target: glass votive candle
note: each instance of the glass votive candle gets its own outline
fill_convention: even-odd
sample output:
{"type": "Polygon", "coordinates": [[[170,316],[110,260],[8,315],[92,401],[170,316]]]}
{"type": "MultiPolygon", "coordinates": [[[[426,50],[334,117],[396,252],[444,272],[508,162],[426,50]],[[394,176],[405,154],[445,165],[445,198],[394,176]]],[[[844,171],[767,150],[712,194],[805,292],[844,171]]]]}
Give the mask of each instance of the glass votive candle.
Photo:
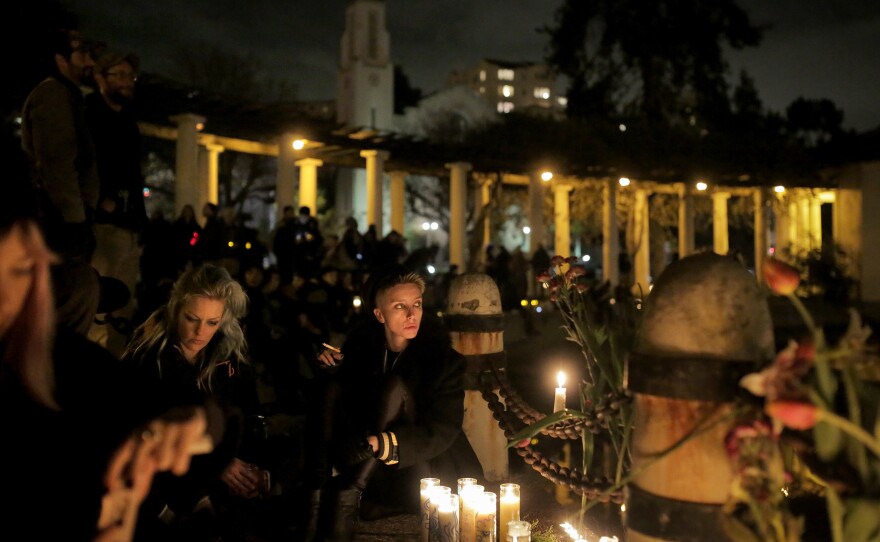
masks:
{"type": "Polygon", "coordinates": [[[440,542],[459,542],[460,537],[459,512],[459,506],[460,496],[455,494],[451,494],[439,501],[437,510],[439,521],[439,536],[440,542]]]}
{"type": "Polygon", "coordinates": [[[440,542],[439,512],[438,514],[439,505],[446,500],[452,494],[450,486],[435,486],[431,491],[427,505],[429,512],[429,542],[440,542]]]}
{"type": "Polygon", "coordinates": [[[519,484],[513,483],[504,483],[500,485],[498,525],[499,525],[499,541],[507,541],[507,527],[509,522],[520,519],[520,488],[519,484]]]}
{"type": "Polygon", "coordinates": [[[477,484],[474,484],[463,487],[460,493],[461,513],[459,518],[460,530],[460,542],[476,542],[476,537],[475,524],[477,511],[484,492],[484,486],[477,484]]]}
{"type": "Polygon", "coordinates": [[[508,522],[507,527],[507,537],[506,542],[530,542],[530,530],[531,526],[529,522],[517,520],[508,522]]]}
{"type": "Polygon", "coordinates": [[[497,542],[496,516],[497,504],[497,495],[493,492],[484,492],[478,504],[475,523],[476,538],[476,542],[497,542]]]}
{"type": "Polygon", "coordinates": [[[421,538],[422,542],[429,542],[429,532],[430,512],[428,508],[428,502],[430,498],[430,494],[433,488],[440,485],[440,480],[437,478],[424,478],[420,480],[420,505],[421,527],[421,538]]]}

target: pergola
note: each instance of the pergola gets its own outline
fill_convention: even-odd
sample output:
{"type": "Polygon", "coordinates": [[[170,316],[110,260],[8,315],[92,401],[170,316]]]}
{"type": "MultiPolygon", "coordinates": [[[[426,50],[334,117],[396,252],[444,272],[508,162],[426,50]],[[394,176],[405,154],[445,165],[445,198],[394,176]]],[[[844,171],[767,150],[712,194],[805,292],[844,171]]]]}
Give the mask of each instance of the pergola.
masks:
{"type": "MultiPolygon", "coordinates": [[[[449,263],[466,269],[465,223],[469,176],[481,187],[475,198],[487,205],[494,182],[527,186],[531,254],[544,237],[549,217],[543,216],[544,190],[553,190],[554,254],[570,256],[570,221],[569,194],[575,184],[591,183],[603,192],[603,278],[616,285],[619,280],[618,257],[620,251],[615,203],[621,190],[634,190],[634,222],[635,226],[634,287],[644,292],[650,289],[649,196],[655,192],[678,196],[678,253],[681,258],[694,252],[694,199],[709,196],[713,203],[713,249],[723,255],[729,251],[727,200],[733,196],[752,198],[754,206],[755,265],[758,270],[769,251],[772,220],[776,247],[789,246],[794,253],[819,249],[822,245],[821,204],[834,204],[834,239],[858,258],[851,270],[855,278],[880,277],[880,262],[863,256],[862,241],[872,219],[861,194],[868,180],[880,180],[876,161],[828,172],[820,181],[808,180],[800,186],[774,190],[774,186],[745,177],[699,189],[693,181],[634,179],[625,188],[614,170],[597,170],[571,176],[557,171],[549,181],[541,179],[543,171],[528,161],[481,154],[472,149],[436,144],[405,135],[358,127],[343,126],[305,115],[290,106],[253,106],[238,104],[234,116],[247,122],[224,126],[224,119],[211,117],[210,127],[218,127],[215,133],[203,130],[212,108],[205,104],[162,102],[180,111],[197,109],[205,113],[179,113],[161,118],[147,119],[139,125],[144,136],[176,141],[176,206],[178,210],[186,203],[217,202],[218,155],[225,150],[277,157],[276,204],[278,210],[296,202],[316,210],[318,169],[326,164],[366,170],[367,224],[375,224],[381,237],[383,175],[390,176],[390,225],[396,231],[404,231],[404,184],[409,174],[450,179],[449,263]],[[775,197],[777,205],[768,205],[775,197]]],[[[484,242],[488,242],[489,223],[486,219],[484,242]]],[[[216,114],[230,114],[221,108],[216,114]]],[[[880,284],[875,296],[880,299],[880,284]]]]}

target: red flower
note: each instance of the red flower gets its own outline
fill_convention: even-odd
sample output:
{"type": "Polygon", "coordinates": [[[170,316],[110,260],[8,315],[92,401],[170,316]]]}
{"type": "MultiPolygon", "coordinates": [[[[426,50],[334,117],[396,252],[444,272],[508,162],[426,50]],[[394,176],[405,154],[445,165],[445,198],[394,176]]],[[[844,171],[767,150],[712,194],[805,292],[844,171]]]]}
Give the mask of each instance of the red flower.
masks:
{"type": "Polygon", "coordinates": [[[780,421],[787,427],[797,430],[804,430],[812,428],[817,423],[819,416],[817,407],[811,403],[795,401],[776,401],[774,402],[768,402],[765,407],[765,411],[770,417],[780,421]]]}
{"type": "Polygon", "coordinates": [[[545,283],[549,281],[551,277],[549,272],[545,271],[543,272],[542,272],[536,276],[536,281],[540,283],[545,283]]]}
{"type": "Polygon", "coordinates": [[[792,266],[774,258],[767,258],[764,262],[762,270],[764,280],[774,293],[781,295],[792,295],[796,290],[800,281],[800,275],[799,270],[792,266]]]}
{"type": "Polygon", "coordinates": [[[571,266],[569,270],[566,272],[565,277],[567,280],[571,280],[575,279],[580,276],[587,274],[585,268],[581,266],[571,266]]]}
{"type": "Polygon", "coordinates": [[[557,255],[551,259],[551,265],[554,267],[558,267],[565,263],[566,263],[566,259],[561,256],[557,255]]]}

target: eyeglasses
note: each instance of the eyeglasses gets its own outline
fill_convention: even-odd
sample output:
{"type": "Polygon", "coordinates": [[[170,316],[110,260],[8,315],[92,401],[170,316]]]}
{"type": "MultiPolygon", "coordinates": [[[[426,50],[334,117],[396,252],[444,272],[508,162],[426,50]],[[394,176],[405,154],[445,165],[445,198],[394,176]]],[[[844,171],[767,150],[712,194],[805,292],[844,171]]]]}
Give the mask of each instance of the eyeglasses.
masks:
{"type": "Polygon", "coordinates": [[[104,76],[113,77],[117,77],[121,79],[128,79],[134,82],[138,80],[138,75],[130,72],[106,72],[104,76]]]}

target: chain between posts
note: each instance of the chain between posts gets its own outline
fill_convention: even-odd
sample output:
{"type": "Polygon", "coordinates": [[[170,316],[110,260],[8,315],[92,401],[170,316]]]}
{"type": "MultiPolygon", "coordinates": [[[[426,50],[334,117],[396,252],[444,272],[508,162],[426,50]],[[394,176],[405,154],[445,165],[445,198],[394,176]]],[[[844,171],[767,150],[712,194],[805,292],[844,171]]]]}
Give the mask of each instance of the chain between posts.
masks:
{"type": "MultiPolygon", "coordinates": [[[[530,445],[515,448],[516,453],[534,470],[556,485],[565,485],[572,491],[589,499],[605,503],[612,502],[619,504],[624,502],[623,489],[611,491],[613,480],[602,476],[590,477],[576,469],[560,466],[530,445]]],[[[482,373],[480,392],[507,439],[511,439],[516,433],[512,426],[513,418],[527,426],[541,420],[547,416],[530,406],[523,399],[512,387],[504,372],[493,369],[482,373]],[[495,384],[508,406],[499,400],[499,395],[494,392],[495,384]]],[[[541,430],[541,434],[560,439],[578,439],[583,429],[596,434],[608,429],[608,422],[623,403],[631,401],[631,396],[625,392],[621,395],[609,394],[595,407],[584,413],[587,418],[567,419],[541,430]]]]}

